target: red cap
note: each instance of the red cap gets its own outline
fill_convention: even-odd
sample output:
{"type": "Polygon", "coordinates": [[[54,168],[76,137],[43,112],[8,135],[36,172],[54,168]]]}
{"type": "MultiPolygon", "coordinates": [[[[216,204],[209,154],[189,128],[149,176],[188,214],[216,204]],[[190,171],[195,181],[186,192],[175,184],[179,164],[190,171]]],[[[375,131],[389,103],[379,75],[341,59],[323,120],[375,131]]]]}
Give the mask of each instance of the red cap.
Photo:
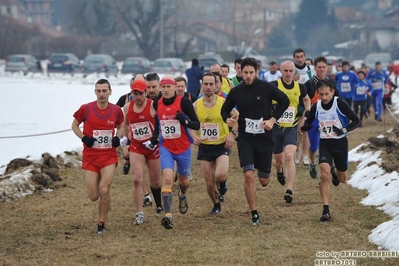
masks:
{"type": "Polygon", "coordinates": [[[145,82],[141,80],[135,80],[131,85],[131,90],[134,91],[134,90],[138,91],[143,92],[145,91],[147,87],[145,82]]]}

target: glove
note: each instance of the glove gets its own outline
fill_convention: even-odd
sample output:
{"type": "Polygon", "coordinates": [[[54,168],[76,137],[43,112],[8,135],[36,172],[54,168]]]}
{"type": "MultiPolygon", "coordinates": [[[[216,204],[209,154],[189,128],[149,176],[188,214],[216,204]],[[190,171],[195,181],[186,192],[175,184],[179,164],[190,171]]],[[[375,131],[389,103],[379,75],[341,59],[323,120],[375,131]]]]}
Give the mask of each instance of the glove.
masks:
{"type": "Polygon", "coordinates": [[[312,129],[312,125],[308,124],[304,124],[300,129],[300,131],[303,131],[301,132],[306,131],[310,131],[312,129]]]}
{"type": "Polygon", "coordinates": [[[112,147],[116,147],[115,148],[120,146],[120,141],[119,137],[115,136],[114,136],[112,140],[112,147]]]}
{"type": "Polygon", "coordinates": [[[84,136],[81,140],[82,140],[82,142],[86,144],[87,147],[92,147],[95,141],[97,141],[97,139],[96,138],[84,136]]]}
{"type": "Polygon", "coordinates": [[[186,126],[186,121],[187,121],[182,113],[178,112],[177,113],[175,117],[175,119],[179,121],[180,123],[181,124],[185,126],[186,126]]]}
{"type": "Polygon", "coordinates": [[[121,138],[120,141],[120,145],[122,148],[126,146],[128,141],[128,138],[125,136],[121,138]]]}
{"type": "Polygon", "coordinates": [[[310,111],[305,111],[304,115],[307,119],[308,115],[309,117],[310,111]]]}
{"type": "Polygon", "coordinates": [[[340,129],[333,125],[333,132],[338,136],[340,136],[346,133],[344,131],[343,129],[340,129]]]}
{"type": "Polygon", "coordinates": [[[151,141],[152,140],[147,140],[147,141],[142,144],[146,147],[146,148],[150,150],[154,150],[156,148],[156,144],[155,146],[151,141]]]}
{"type": "Polygon", "coordinates": [[[158,138],[158,137],[159,136],[155,135],[153,136],[152,136],[150,140],[153,145],[155,146],[159,143],[158,138]]]}

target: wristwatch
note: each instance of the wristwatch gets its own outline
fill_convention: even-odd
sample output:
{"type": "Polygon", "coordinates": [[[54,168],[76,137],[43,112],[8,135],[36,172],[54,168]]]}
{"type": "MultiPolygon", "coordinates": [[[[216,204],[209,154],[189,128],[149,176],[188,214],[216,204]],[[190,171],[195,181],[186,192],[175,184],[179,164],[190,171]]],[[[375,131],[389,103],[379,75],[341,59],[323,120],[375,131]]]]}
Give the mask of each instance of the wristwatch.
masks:
{"type": "Polygon", "coordinates": [[[237,131],[233,130],[229,131],[235,136],[237,136],[237,131]]]}

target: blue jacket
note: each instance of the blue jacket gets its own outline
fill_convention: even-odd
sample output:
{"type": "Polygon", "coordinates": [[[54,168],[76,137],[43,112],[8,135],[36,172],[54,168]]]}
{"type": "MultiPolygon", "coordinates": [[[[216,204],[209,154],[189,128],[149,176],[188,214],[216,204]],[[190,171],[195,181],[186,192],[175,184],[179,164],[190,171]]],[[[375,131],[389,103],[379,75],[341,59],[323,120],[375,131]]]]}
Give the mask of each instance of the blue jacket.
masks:
{"type": "Polygon", "coordinates": [[[336,74],[335,79],[337,89],[338,88],[340,95],[340,97],[345,98],[353,98],[353,97],[355,93],[355,86],[359,81],[357,75],[352,71],[345,72],[341,71],[336,74]]]}
{"type": "Polygon", "coordinates": [[[201,87],[201,83],[200,82],[204,74],[204,72],[200,67],[196,65],[192,65],[192,67],[187,69],[185,72],[187,79],[187,92],[193,94],[194,96],[198,96],[201,87]]]}

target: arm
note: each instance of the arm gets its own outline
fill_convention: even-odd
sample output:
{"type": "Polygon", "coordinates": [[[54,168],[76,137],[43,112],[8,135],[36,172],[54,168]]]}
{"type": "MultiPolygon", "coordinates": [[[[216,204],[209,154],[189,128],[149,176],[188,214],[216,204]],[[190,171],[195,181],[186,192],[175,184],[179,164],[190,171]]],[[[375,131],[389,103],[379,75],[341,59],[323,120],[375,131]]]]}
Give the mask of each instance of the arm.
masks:
{"type": "MultiPolygon", "coordinates": [[[[300,84],[301,95],[303,99],[305,109],[305,113],[306,111],[310,111],[311,103],[310,97],[308,95],[306,86],[302,84],[300,84]]],[[[311,80],[306,81],[309,82],[311,82],[311,80]]]]}
{"type": "Polygon", "coordinates": [[[75,118],[72,123],[72,126],[71,127],[76,136],[80,138],[81,140],[84,136],[84,135],[80,128],[79,127],[81,123],[78,122],[76,118],[75,118]]]}
{"type": "Polygon", "coordinates": [[[349,118],[351,122],[345,127],[347,132],[349,132],[353,130],[359,126],[360,124],[360,120],[358,116],[354,112],[348,104],[342,100],[338,98],[337,100],[337,104],[340,111],[349,118]]]}
{"type": "Polygon", "coordinates": [[[230,92],[225,100],[221,109],[221,115],[223,119],[228,125],[232,124],[230,120],[231,116],[230,112],[231,112],[234,107],[235,107],[236,103],[234,100],[235,90],[230,91],[230,92]],[[228,120],[229,118],[229,122],[228,120]],[[228,123],[230,122],[230,124],[228,123]]]}
{"type": "Polygon", "coordinates": [[[200,127],[200,123],[196,114],[194,110],[194,108],[190,100],[186,98],[182,98],[181,103],[181,108],[184,113],[185,113],[189,120],[186,120],[185,122],[185,126],[191,129],[198,130],[200,127]]]}

